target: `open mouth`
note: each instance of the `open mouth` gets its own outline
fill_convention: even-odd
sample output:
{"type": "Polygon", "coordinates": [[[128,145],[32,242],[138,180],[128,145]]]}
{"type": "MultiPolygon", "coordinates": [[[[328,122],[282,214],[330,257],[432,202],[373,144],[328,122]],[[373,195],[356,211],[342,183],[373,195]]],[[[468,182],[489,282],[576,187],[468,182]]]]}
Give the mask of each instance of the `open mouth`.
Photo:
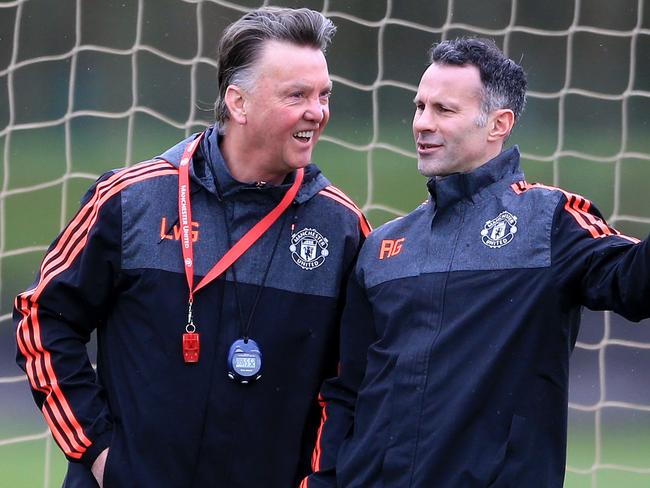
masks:
{"type": "Polygon", "coordinates": [[[433,150],[437,148],[442,147],[442,145],[437,144],[419,143],[418,142],[417,147],[419,151],[426,151],[433,150]]]}
{"type": "Polygon", "coordinates": [[[310,141],[314,134],[314,130],[309,130],[307,131],[299,131],[293,134],[293,137],[298,140],[305,143],[310,141]]]}

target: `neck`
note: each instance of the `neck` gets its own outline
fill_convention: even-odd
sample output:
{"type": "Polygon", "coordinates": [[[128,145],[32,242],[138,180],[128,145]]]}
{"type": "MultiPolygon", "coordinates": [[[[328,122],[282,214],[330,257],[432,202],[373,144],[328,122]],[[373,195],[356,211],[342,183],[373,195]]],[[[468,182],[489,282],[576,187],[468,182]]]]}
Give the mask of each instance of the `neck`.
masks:
{"type": "Polygon", "coordinates": [[[500,144],[495,144],[487,150],[481,159],[472,165],[464,172],[467,173],[471,172],[482,166],[496,157],[502,152],[503,148],[503,142],[498,143],[500,144]]]}
{"type": "Polygon", "coordinates": [[[226,165],[234,179],[242,183],[258,183],[262,182],[277,185],[282,183],[290,171],[272,171],[259,162],[259,156],[254,155],[245,149],[245,143],[239,139],[235,131],[225,133],[222,139],[220,149],[226,165]]]}

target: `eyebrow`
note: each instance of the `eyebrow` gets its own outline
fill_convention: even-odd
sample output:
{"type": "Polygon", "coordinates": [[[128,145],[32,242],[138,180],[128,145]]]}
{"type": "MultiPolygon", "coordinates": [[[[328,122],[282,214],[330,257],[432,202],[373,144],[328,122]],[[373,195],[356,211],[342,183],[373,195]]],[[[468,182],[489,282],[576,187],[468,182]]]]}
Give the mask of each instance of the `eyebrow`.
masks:
{"type": "MultiPolygon", "coordinates": [[[[417,105],[419,103],[427,104],[428,103],[427,101],[422,99],[423,98],[418,95],[420,94],[416,94],[416,95],[413,99],[413,103],[417,105]]],[[[438,103],[440,102],[435,102],[438,103]]]]}
{"type": "MultiPolygon", "coordinates": [[[[295,82],[297,83],[290,83],[285,86],[285,89],[290,90],[309,90],[313,88],[313,86],[309,84],[300,82],[295,82]]],[[[326,88],[328,91],[332,91],[333,87],[333,83],[330,79],[326,88]]]]}

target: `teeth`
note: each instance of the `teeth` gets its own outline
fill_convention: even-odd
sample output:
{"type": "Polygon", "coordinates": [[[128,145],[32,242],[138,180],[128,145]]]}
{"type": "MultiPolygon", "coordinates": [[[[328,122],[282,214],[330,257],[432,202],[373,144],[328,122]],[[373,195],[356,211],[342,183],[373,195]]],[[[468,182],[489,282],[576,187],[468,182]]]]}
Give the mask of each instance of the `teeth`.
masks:
{"type": "Polygon", "coordinates": [[[294,134],[294,137],[307,138],[311,138],[315,132],[312,130],[309,131],[300,131],[294,134]]]}

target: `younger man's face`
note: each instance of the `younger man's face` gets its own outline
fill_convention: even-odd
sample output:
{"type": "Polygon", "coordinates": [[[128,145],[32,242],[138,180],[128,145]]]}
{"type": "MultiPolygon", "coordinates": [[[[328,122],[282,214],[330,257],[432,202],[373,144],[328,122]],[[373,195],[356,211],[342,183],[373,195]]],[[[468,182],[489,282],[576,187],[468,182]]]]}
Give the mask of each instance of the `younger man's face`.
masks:
{"type": "Polygon", "coordinates": [[[426,177],[440,176],[471,171],[492,158],[491,149],[488,139],[488,128],[477,125],[481,114],[482,85],[478,68],[472,65],[457,66],[432,63],[422,76],[414,102],[416,107],[413,123],[413,132],[416,144],[418,160],[418,170],[426,177]]]}

